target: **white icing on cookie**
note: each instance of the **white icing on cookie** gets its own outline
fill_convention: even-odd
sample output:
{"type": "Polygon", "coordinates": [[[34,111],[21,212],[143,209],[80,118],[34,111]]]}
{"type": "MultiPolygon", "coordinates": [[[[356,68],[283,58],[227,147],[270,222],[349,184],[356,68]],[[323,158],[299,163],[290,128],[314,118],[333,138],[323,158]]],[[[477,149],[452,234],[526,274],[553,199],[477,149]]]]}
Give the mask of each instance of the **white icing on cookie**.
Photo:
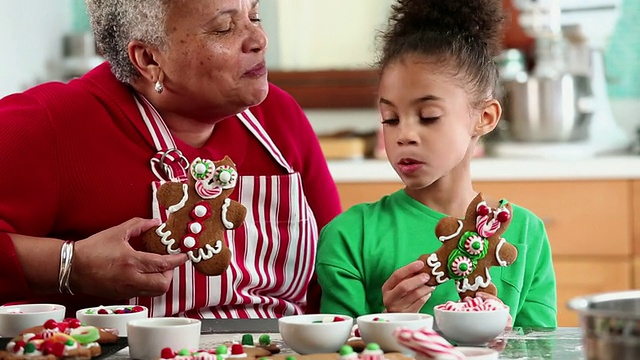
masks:
{"type": "Polygon", "coordinates": [[[503,238],[500,238],[500,241],[497,246],[495,252],[495,256],[500,266],[507,266],[509,265],[508,262],[501,258],[499,254],[502,247],[506,242],[507,241],[503,238]]]}
{"type": "Polygon", "coordinates": [[[227,212],[229,207],[231,203],[231,199],[227,198],[222,206],[221,214],[222,216],[222,221],[224,225],[227,229],[233,229],[234,225],[232,222],[228,221],[227,216],[227,212]]]}
{"type": "Polygon", "coordinates": [[[222,250],[222,241],[218,239],[215,243],[215,247],[213,247],[209,244],[205,244],[206,251],[202,248],[197,249],[197,253],[195,256],[193,250],[188,251],[187,253],[190,259],[193,263],[197,263],[203,260],[207,260],[214,256],[215,254],[219,254],[222,250]]]}
{"type": "Polygon", "coordinates": [[[169,213],[173,213],[181,209],[185,206],[186,202],[188,199],[188,184],[182,184],[182,187],[183,195],[181,199],[178,203],[171,206],[169,206],[168,211],[169,213]]]}
{"type": "Polygon", "coordinates": [[[468,291],[477,291],[479,287],[486,288],[490,285],[491,281],[491,277],[487,266],[485,269],[485,281],[483,281],[483,276],[479,275],[475,277],[474,285],[471,285],[468,278],[463,278],[462,281],[456,281],[457,290],[461,293],[468,291]]]}
{"type": "Polygon", "coordinates": [[[166,223],[162,223],[156,230],[156,234],[161,238],[161,243],[166,246],[166,250],[168,254],[177,254],[181,252],[179,248],[176,249],[172,246],[177,242],[172,238],[168,238],[172,235],[170,230],[164,231],[165,228],[167,224],[166,223]]]}
{"type": "Polygon", "coordinates": [[[451,235],[447,236],[440,236],[438,239],[442,242],[449,240],[458,236],[460,233],[463,227],[463,222],[460,220],[458,220],[458,227],[456,231],[451,235]]]}
{"type": "Polygon", "coordinates": [[[448,278],[445,274],[445,272],[441,270],[437,270],[442,267],[442,265],[438,259],[437,255],[434,253],[427,258],[427,263],[432,269],[432,275],[435,276],[436,280],[439,284],[446,282],[448,278]]]}

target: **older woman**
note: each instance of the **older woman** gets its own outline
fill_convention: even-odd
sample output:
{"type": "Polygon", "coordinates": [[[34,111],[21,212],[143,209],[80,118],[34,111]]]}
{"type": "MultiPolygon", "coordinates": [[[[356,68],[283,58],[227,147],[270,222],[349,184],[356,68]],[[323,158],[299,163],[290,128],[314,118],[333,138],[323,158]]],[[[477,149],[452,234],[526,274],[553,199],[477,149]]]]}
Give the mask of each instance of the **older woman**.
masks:
{"type": "Polygon", "coordinates": [[[47,83],[0,100],[0,270],[0,302],[60,302],[70,309],[125,301],[149,306],[153,316],[180,315],[195,317],[277,317],[303,311],[307,286],[313,271],[318,229],[340,212],[338,195],[314,134],[303,112],[292,98],[268,82],[264,56],[268,42],[260,24],[257,0],[86,0],[98,48],[108,61],[68,84],[47,83]],[[197,158],[222,159],[226,154],[234,161],[241,176],[232,197],[248,208],[244,226],[226,235],[232,255],[229,268],[220,276],[208,277],[196,272],[185,254],[163,255],[141,252],[140,234],[157,225],[160,211],[152,192],[160,182],[174,179],[186,170],[184,164],[197,158]]]}

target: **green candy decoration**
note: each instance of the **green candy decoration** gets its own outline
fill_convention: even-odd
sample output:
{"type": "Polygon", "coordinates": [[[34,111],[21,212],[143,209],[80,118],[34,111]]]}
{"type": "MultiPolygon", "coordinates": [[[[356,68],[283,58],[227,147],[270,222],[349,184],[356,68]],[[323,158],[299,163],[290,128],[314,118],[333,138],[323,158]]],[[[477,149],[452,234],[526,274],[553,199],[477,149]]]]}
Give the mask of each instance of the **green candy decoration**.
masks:
{"type": "Polygon", "coordinates": [[[88,344],[97,341],[100,337],[99,331],[96,327],[92,326],[81,326],[71,331],[71,337],[77,341],[81,344],[88,344]]]}
{"type": "Polygon", "coordinates": [[[271,340],[269,335],[265,334],[264,334],[259,337],[259,344],[263,346],[267,346],[271,344],[271,340]]]}
{"type": "Polygon", "coordinates": [[[181,356],[188,356],[190,355],[190,351],[188,349],[184,348],[180,350],[179,349],[178,355],[181,356]]]}
{"type": "Polygon", "coordinates": [[[36,351],[36,347],[34,343],[29,342],[25,344],[24,353],[32,353],[36,351]]]}
{"type": "Polygon", "coordinates": [[[366,345],[366,350],[370,350],[374,351],[376,350],[380,350],[380,346],[376,343],[373,343],[373,342],[366,345]]]}
{"type": "Polygon", "coordinates": [[[244,334],[242,337],[241,344],[244,345],[253,346],[254,344],[254,340],[252,335],[250,334],[244,334]]]}
{"type": "MultiPolygon", "coordinates": [[[[482,238],[482,244],[476,242],[471,246],[477,251],[482,245],[482,251],[478,254],[474,255],[469,253],[465,248],[465,243],[468,238],[472,236],[479,236],[476,232],[470,231],[466,231],[461,237],[456,248],[452,250],[448,257],[447,264],[448,274],[451,279],[460,280],[466,276],[461,276],[453,272],[453,262],[460,257],[467,257],[471,262],[471,273],[476,267],[478,261],[486,257],[489,245],[487,239],[482,238]]],[[[463,263],[459,268],[461,271],[465,272],[469,269],[467,264],[463,263]]]]}
{"type": "Polygon", "coordinates": [[[287,356],[285,360],[296,360],[295,356],[290,355],[288,356],[287,356]]]}
{"type": "Polygon", "coordinates": [[[343,356],[351,354],[354,352],[352,346],[348,345],[344,345],[340,348],[339,353],[342,357],[343,356]]]}
{"type": "Polygon", "coordinates": [[[219,345],[216,349],[216,354],[219,355],[225,354],[225,356],[228,352],[228,349],[226,345],[219,345]]]}

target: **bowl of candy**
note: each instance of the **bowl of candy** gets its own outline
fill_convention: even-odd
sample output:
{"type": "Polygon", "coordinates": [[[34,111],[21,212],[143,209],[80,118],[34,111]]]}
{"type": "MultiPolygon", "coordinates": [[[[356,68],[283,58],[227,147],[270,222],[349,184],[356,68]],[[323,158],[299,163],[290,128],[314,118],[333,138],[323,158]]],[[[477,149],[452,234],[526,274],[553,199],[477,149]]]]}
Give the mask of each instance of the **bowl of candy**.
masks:
{"type": "Polygon", "coordinates": [[[127,323],[132,320],[148,318],[148,310],[146,307],[138,305],[114,305],[112,306],[103,306],[81,309],[76,312],[76,318],[80,320],[84,324],[109,329],[114,329],[118,331],[118,335],[122,337],[127,336],[127,323]]]}
{"type": "Polygon", "coordinates": [[[286,316],[278,319],[279,331],[284,342],[294,351],[300,354],[333,353],[337,352],[347,341],[350,335],[353,324],[353,318],[348,316],[335,314],[309,314],[305,315],[298,315],[286,316]]]}
{"type": "Polygon", "coordinates": [[[484,346],[503,332],[509,321],[509,308],[500,302],[495,300],[487,300],[480,298],[474,298],[459,302],[450,301],[434,307],[435,322],[438,329],[446,339],[459,345],[476,346],[484,346]]]}
{"type": "Polygon", "coordinates": [[[14,305],[0,306],[0,337],[13,337],[17,335],[22,331],[28,328],[40,325],[51,319],[58,321],[62,321],[65,317],[66,306],[56,304],[18,304],[14,305]]]}
{"type": "Polygon", "coordinates": [[[415,330],[425,328],[432,329],[433,323],[433,317],[427,314],[413,313],[381,313],[375,314],[364,315],[357,318],[358,330],[362,338],[365,343],[377,343],[384,352],[403,352],[408,353],[409,351],[398,343],[392,333],[398,328],[405,328],[415,330]]]}

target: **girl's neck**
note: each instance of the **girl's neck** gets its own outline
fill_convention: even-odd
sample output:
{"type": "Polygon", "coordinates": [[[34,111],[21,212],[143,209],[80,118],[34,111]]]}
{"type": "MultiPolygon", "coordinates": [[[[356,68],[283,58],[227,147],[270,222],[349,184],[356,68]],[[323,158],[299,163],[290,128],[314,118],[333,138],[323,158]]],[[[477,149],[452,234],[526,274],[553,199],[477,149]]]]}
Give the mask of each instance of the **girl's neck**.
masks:
{"type": "Polygon", "coordinates": [[[469,168],[469,164],[465,165],[463,162],[448,174],[427,187],[420,189],[412,189],[406,188],[405,192],[414,199],[434,210],[454,217],[464,218],[469,204],[478,193],[473,189],[469,168]]]}

